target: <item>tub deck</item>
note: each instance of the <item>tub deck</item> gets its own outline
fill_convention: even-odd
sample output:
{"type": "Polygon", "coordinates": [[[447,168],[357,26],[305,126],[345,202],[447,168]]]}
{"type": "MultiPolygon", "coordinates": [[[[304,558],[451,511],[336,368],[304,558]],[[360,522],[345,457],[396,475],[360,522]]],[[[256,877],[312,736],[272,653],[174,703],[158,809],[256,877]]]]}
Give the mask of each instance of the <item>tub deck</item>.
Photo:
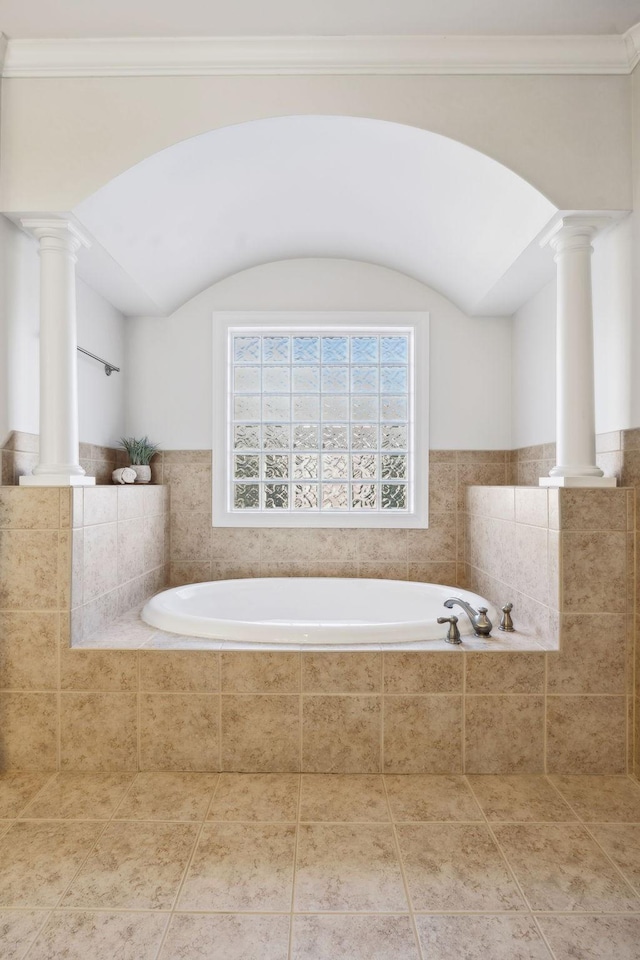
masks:
{"type": "Polygon", "coordinates": [[[140,616],[144,603],[133,608],[110,624],[71,642],[72,649],[154,650],[176,650],[282,652],[393,652],[405,651],[422,652],[543,652],[549,649],[539,637],[525,631],[503,633],[494,627],[494,635],[488,639],[463,635],[461,645],[448,644],[444,639],[447,625],[442,626],[442,639],[405,642],[342,644],[284,643],[246,642],[231,640],[210,639],[162,631],[145,623],[140,616]]]}

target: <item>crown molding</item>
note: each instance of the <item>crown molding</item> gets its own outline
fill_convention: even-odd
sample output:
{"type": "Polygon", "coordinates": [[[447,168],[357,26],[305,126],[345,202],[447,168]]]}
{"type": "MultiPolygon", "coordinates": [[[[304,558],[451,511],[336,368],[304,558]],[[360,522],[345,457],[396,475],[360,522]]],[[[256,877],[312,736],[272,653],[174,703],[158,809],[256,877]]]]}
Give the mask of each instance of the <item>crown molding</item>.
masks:
{"type": "Polygon", "coordinates": [[[629,62],[629,72],[633,71],[640,61],[640,22],[629,29],[624,36],[629,62]]]}
{"type": "Polygon", "coordinates": [[[5,78],[280,75],[569,75],[628,75],[640,60],[640,23],[622,35],[566,36],[412,36],[148,38],[48,40],[8,40],[2,71],[5,78]]]}

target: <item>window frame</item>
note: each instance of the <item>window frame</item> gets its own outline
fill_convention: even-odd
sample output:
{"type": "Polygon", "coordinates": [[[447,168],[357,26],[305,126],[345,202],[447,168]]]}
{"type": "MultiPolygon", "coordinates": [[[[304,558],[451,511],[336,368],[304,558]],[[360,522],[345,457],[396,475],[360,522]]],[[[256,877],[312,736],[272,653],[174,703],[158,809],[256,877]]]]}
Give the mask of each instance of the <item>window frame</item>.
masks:
{"type": "Polygon", "coordinates": [[[429,313],[421,311],[288,311],[216,311],[213,315],[213,388],[212,527],[335,528],[428,528],[429,378],[429,313]],[[336,332],[348,335],[370,332],[378,328],[404,328],[412,331],[413,363],[409,363],[410,393],[414,401],[410,405],[409,426],[414,442],[409,454],[413,469],[411,497],[414,507],[406,512],[330,511],[234,511],[229,508],[233,448],[230,411],[234,393],[230,375],[232,368],[229,331],[238,327],[245,328],[263,336],[271,332],[289,335],[307,331],[325,335],[336,332]]]}

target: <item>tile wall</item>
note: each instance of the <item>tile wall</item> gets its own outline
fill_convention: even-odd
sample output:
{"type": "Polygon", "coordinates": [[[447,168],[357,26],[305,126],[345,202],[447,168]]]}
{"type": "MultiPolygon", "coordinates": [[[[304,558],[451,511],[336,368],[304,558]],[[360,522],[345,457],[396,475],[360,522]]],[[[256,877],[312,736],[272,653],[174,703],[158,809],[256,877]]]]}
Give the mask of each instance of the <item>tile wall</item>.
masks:
{"type": "MultiPolygon", "coordinates": [[[[628,489],[545,490],[540,488],[504,486],[467,489],[467,527],[468,585],[487,597],[513,600],[515,626],[531,632],[549,649],[543,681],[546,766],[549,772],[582,773],[603,772],[602,764],[633,770],[634,732],[635,491],[628,489]]],[[[483,708],[488,730],[498,730],[503,706],[488,700],[483,708]]]]}
{"type": "Polygon", "coordinates": [[[138,687],[137,664],[133,671],[117,651],[96,656],[70,648],[70,623],[72,616],[76,630],[97,628],[164,585],[167,490],[158,487],[36,488],[0,487],[0,769],[91,768],[94,753],[115,770],[125,769],[128,746],[137,743],[137,699],[134,710],[124,691],[138,687]]]}
{"type": "MultiPolygon", "coordinates": [[[[552,649],[558,647],[559,562],[560,538],[559,491],[535,487],[509,486],[468,487],[466,493],[466,583],[468,588],[502,605],[508,600],[514,604],[513,617],[519,627],[531,632],[546,646],[552,649]]],[[[626,497],[621,499],[626,508],[626,497]]]]}
{"type": "MultiPolygon", "coordinates": [[[[41,619],[32,652],[3,656],[0,701],[3,705],[2,766],[7,770],[156,771],[212,771],[432,774],[598,773],[619,774],[627,770],[624,693],[604,695],[599,690],[623,691],[624,678],[610,667],[606,683],[596,679],[596,669],[568,683],[562,671],[551,670],[552,653],[462,653],[294,653],[259,652],[70,650],[41,619]],[[564,689],[596,692],[564,693],[564,689]]],[[[13,623],[16,649],[20,625],[13,623]]]]}
{"type": "MultiPolygon", "coordinates": [[[[127,586],[149,573],[138,566],[146,517],[161,515],[132,503],[132,496],[166,497],[153,487],[82,490],[82,517],[68,490],[5,487],[0,490],[0,766],[7,769],[194,770],[297,770],[347,772],[501,772],[620,773],[627,769],[634,668],[626,630],[628,614],[619,607],[619,582],[599,560],[619,564],[620,546],[631,543],[626,494],[613,490],[614,506],[596,501],[559,510],[567,529],[546,528],[574,547],[577,566],[564,554],[561,605],[563,653],[351,653],[335,654],[82,650],[69,648],[69,612],[105,597],[124,610],[127,586]],[[120,560],[117,548],[120,527],[133,531],[120,560]],[[112,557],[116,545],[115,571],[105,574],[101,558],[112,557]],[[71,588],[71,538],[78,540],[71,588]],[[118,562],[128,579],[119,582],[118,562]]],[[[288,573],[351,570],[366,575],[436,578],[441,563],[442,579],[458,579],[465,560],[465,483],[504,485],[521,462],[502,453],[435,453],[432,460],[431,506],[434,523],[421,543],[412,542],[413,531],[402,531],[397,541],[359,531],[327,531],[333,536],[304,544],[296,535],[324,531],[289,531],[276,542],[271,531],[235,531],[223,547],[209,521],[210,452],[165,452],[154,467],[156,480],[165,480],[171,496],[170,561],[173,580],[233,575],[241,563],[246,574],[277,572],[270,558],[277,551],[288,573]]],[[[619,440],[626,444],[622,480],[640,482],[640,442],[633,431],[619,440]]],[[[515,524],[545,530],[535,519],[541,504],[521,502],[515,524]]],[[[634,560],[624,551],[624,577],[632,594],[634,560]]]]}
{"type": "Polygon", "coordinates": [[[31,473],[38,462],[39,436],[14,430],[9,436],[4,445],[1,452],[2,462],[2,486],[19,484],[19,476],[31,473]]]}
{"type": "Polygon", "coordinates": [[[25,488],[10,486],[0,488],[0,769],[56,769],[59,752],[59,670],[61,647],[68,644],[68,616],[70,601],[71,537],[71,505],[69,489],[25,488]]]}
{"type": "Polygon", "coordinates": [[[211,528],[211,450],[185,451],[172,450],[161,453],[154,461],[154,481],[166,484],[170,488],[171,525],[170,581],[173,585],[206,580],[258,576],[331,576],[406,579],[448,584],[460,583],[464,575],[464,492],[466,484],[503,484],[510,481],[511,465],[507,451],[430,451],[430,525],[428,530],[387,530],[211,528]]]}
{"type": "MultiPolygon", "coordinates": [[[[596,461],[607,476],[615,476],[621,486],[635,490],[637,498],[640,493],[640,428],[610,432],[596,436],[596,461]]],[[[555,462],[555,443],[513,450],[510,454],[511,468],[511,482],[519,484],[537,484],[538,477],[546,474],[555,462]]],[[[635,664],[629,671],[635,691],[635,767],[636,775],[640,774],[640,623],[636,604],[635,643],[635,664]]],[[[640,577],[640,565],[635,557],[635,575],[630,561],[626,564],[629,577],[634,577],[636,595],[638,595],[638,581],[640,577]]],[[[636,508],[636,536],[640,525],[640,511],[636,508]]]]}
{"type": "MultiPolygon", "coordinates": [[[[37,465],[39,441],[38,435],[13,430],[1,451],[2,461],[2,476],[1,485],[14,485],[19,483],[19,476],[32,473],[33,467],[37,465]]],[[[79,455],[80,463],[87,475],[95,477],[98,484],[110,484],[112,471],[118,467],[127,465],[126,453],[122,450],[88,443],[80,443],[79,455]]]]}
{"type": "Polygon", "coordinates": [[[71,627],[73,644],[89,639],[167,584],[169,544],[169,490],[163,486],[134,484],[76,488],[71,495],[72,517],[72,533],[71,627]]]}

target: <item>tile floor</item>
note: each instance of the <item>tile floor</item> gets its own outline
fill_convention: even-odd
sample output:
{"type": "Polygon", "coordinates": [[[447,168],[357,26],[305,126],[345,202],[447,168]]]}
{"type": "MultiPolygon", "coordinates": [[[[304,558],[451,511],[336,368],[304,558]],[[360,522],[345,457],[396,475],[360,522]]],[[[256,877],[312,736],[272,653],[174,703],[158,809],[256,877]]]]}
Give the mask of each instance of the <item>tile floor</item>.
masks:
{"type": "Polygon", "coordinates": [[[10,774],[0,776],[0,958],[10,960],[306,960],[640,960],[640,784],[626,777],[277,775],[273,774],[66,774],[10,774]]]}

